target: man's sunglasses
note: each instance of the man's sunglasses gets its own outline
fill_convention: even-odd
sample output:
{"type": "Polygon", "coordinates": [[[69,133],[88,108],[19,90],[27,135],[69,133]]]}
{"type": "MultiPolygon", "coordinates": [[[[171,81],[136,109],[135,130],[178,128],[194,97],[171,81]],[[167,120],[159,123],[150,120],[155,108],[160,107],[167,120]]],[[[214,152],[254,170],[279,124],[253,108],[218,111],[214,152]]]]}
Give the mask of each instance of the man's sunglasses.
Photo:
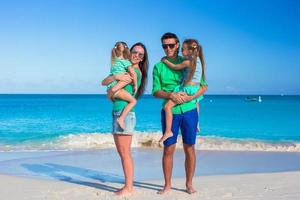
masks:
{"type": "Polygon", "coordinates": [[[176,44],[162,44],[162,48],[165,49],[167,49],[169,47],[171,49],[173,49],[174,48],[176,44]]]}
{"type": "Polygon", "coordinates": [[[131,50],[131,53],[138,56],[138,58],[142,60],[144,58],[144,54],[141,53],[137,51],[133,50],[132,52],[131,50]]]}

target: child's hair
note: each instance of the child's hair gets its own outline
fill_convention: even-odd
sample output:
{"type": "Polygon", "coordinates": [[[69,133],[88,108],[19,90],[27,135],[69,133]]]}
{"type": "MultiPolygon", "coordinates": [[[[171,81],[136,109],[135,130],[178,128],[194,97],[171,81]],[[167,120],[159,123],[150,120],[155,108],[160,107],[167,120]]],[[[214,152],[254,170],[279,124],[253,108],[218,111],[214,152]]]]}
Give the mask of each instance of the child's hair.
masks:
{"type": "Polygon", "coordinates": [[[199,57],[202,67],[202,78],[205,82],[206,77],[205,74],[205,69],[206,69],[204,57],[202,47],[196,39],[187,39],[185,40],[184,40],[183,44],[187,44],[189,50],[192,50],[192,69],[190,74],[188,78],[188,80],[191,80],[194,74],[197,62],[197,57],[199,57]]]}
{"type": "Polygon", "coordinates": [[[113,65],[117,57],[121,57],[121,56],[125,59],[129,60],[130,58],[130,51],[126,43],[121,41],[117,42],[112,50],[111,55],[111,62],[113,65]],[[124,48],[124,49],[122,52],[121,47],[122,45],[124,48]]]}

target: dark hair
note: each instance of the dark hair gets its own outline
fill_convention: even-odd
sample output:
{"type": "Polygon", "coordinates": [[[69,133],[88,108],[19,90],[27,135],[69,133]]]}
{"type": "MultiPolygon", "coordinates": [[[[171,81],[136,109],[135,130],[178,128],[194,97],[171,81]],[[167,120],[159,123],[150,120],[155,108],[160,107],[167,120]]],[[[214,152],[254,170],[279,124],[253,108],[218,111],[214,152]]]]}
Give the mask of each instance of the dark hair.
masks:
{"type": "Polygon", "coordinates": [[[137,42],[139,43],[135,43],[130,49],[130,53],[132,51],[134,47],[139,46],[141,46],[144,50],[144,55],[143,60],[138,63],[139,67],[142,73],[142,78],[140,87],[139,87],[136,95],[136,99],[137,99],[144,93],[147,82],[147,76],[149,63],[148,59],[148,55],[147,50],[144,44],[140,42],[137,42]]]}
{"type": "Polygon", "coordinates": [[[179,40],[176,34],[169,32],[168,32],[164,34],[163,35],[161,38],[161,42],[163,42],[163,40],[168,39],[175,39],[178,44],[179,42],[179,40]]]}
{"type": "Polygon", "coordinates": [[[197,61],[197,57],[199,57],[202,67],[202,78],[205,82],[206,78],[206,72],[205,74],[206,69],[206,66],[203,51],[202,47],[199,43],[198,40],[194,39],[187,39],[182,43],[187,45],[190,51],[191,49],[193,53],[193,56],[192,63],[193,69],[190,74],[189,80],[191,79],[195,70],[196,63],[197,61]]]}

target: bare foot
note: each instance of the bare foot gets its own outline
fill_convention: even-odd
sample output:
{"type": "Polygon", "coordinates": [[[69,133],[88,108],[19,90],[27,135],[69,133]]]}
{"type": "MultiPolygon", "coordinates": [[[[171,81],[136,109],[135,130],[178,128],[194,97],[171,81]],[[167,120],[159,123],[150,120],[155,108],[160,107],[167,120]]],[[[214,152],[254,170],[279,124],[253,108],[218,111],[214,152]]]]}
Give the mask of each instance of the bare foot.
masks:
{"type": "Polygon", "coordinates": [[[125,130],[125,127],[124,120],[123,120],[119,118],[118,117],[117,122],[122,129],[125,130]]]}
{"type": "Polygon", "coordinates": [[[186,187],[186,192],[189,194],[193,194],[197,192],[192,186],[187,187],[189,186],[186,187]]]}
{"type": "Polygon", "coordinates": [[[115,195],[120,196],[128,196],[132,194],[133,193],[133,189],[130,189],[126,187],[124,187],[122,188],[116,192],[115,191],[115,195]]]}
{"type": "Polygon", "coordinates": [[[163,142],[168,139],[168,138],[173,136],[173,135],[172,131],[168,132],[170,131],[166,131],[160,139],[159,142],[163,142]]]}
{"type": "Polygon", "coordinates": [[[168,193],[169,191],[170,193],[170,187],[164,187],[163,189],[158,191],[157,194],[163,195],[168,193]]]}

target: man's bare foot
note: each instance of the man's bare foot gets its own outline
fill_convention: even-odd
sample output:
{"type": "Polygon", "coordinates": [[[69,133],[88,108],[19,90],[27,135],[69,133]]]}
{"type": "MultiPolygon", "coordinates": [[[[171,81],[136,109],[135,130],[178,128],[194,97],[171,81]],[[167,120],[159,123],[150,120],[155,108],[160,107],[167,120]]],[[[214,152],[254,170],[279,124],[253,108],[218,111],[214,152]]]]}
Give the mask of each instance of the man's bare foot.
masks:
{"type": "Polygon", "coordinates": [[[163,142],[168,139],[168,138],[173,136],[173,135],[172,131],[168,132],[170,131],[166,131],[160,139],[159,142],[163,142]]]}
{"type": "Polygon", "coordinates": [[[116,192],[115,191],[115,195],[120,196],[128,196],[132,194],[133,193],[133,189],[130,189],[124,186],[124,187],[119,190],[116,192]]]}
{"type": "Polygon", "coordinates": [[[119,118],[118,117],[117,122],[122,129],[125,130],[125,127],[124,120],[123,120],[119,118]]]}
{"type": "Polygon", "coordinates": [[[169,191],[170,193],[171,188],[169,187],[164,187],[163,189],[158,191],[157,194],[163,195],[168,193],[169,191]]]}
{"type": "Polygon", "coordinates": [[[186,188],[186,192],[189,194],[193,194],[197,192],[192,186],[187,186],[186,188]]]}

